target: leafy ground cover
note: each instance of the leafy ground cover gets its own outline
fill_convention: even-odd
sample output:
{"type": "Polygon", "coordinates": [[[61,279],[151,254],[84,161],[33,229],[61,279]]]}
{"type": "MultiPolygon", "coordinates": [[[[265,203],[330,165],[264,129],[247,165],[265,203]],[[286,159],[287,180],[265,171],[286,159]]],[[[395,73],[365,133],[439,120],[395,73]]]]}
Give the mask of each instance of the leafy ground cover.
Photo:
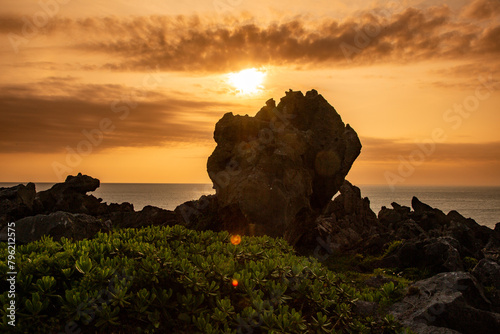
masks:
{"type": "Polygon", "coordinates": [[[49,238],[17,247],[16,314],[16,327],[9,326],[7,315],[8,296],[7,267],[7,244],[0,244],[0,291],[5,291],[0,297],[2,305],[0,331],[38,333],[282,333],[399,333],[403,329],[390,315],[378,314],[366,317],[353,311],[356,300],[374,301],[386,305],[399,296],[401,289],[400,283],[389,282],[378,289],[362,288],[346,274],[335,273],[311,257],[297,256],[292,248],[283,239],[266,237],[252,237],[232,238],[227,232],[195,231],[180,226],[117,230],[108,234],[100,233],[93,239],[74,242],[65,238],[57,242],[49,238]]]}

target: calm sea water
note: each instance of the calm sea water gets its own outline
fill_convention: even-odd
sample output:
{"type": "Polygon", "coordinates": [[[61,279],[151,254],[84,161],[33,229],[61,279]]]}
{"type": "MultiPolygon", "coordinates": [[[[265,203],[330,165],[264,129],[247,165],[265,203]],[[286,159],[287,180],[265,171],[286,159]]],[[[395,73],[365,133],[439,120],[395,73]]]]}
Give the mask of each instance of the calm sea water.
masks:
{"type": "Polygon", "coordinates": [[[496,223],[500,222],[500,187],[454,187],[450,186],[446,187],[440,186],[404,186],[396,187],[393,192],[387,185],[371,185],[369,186],[360,186],[362,196],[370,198],[370,207],[377,214],[382,206],[390,207],[392,202],[411,207],[411,200],[414,195],[421,201],[446,213],[452,210],[456,210],[466,218],[472,218],[478,223],[494,229],[496,223]]]}
{"type": "MultiPolygon", "coordinates": [[[[411,207],[411,196],[417,196],[421,201],[441,210],[447,213],[452,210],[456,210],[464,216],[472,218],[480,224],[494,228],[495,224],[500,222],[500,187],[478,187],[404,186],[396,187],[394,191],[385,185],[367,185],[360,186],[363,197],[369,197],[373,211],[377,213],[383,205],[389,207],[392,202],[411,207]]],[[[102,198],[104,202],[113,203],[131,202],[136,210],[140,210],[147,205],[151,205],[171,210],[180,204],[190,200],[197,199],[201,196],[214,193],[211,184],[108,184],[104,183],[92,194],[98,198],[102,198]]],[[[44,183],[36,183],[37,191],[48,189],[54,184],[44,183]]],[[[0,183],[0,187],[9,187],[16,184],[10,183],[0,183]]]]}

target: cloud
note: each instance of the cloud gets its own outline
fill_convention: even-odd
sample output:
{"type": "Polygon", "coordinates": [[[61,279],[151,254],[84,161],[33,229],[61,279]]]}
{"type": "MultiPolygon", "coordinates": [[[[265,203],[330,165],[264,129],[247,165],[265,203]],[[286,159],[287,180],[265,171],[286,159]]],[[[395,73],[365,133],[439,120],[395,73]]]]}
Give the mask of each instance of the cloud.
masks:
{"type": "Polygon", "coordinates": [[[84,133],[94,133],[96,140],[95,151],[118,147],[143,147],[160,146],[184,142],[210,142],[215,121],[226,111],[238,105],[211,101],[196,101],[186,98],[142,91],[119,85],[97,85],[79,84],[73,77],[66,78],[51,78],[41,83],[25,86],[5,86],[0,89],[0,153],[25,152],[45,153],[61,151],[69,146],[74,149],[80,142],[89,139],[84,133]],[[100,140],[97,130],[101,131],[109,127],[115,129],[107,134],[100,140]],[[65,81],[64,92],[60,92],[60,81],[65,81]],[[43,88],[44,95],[39,94],[43,88]]]}
{"type": "MultiPolygon", "coordinates": [[[[308,16],[299,16],[293,19],[263,23],[246,17],[227,17],[215,19],[207,16],[154,16],[121,18],[113,17],[78,19],[55,18],[46,27],[45,34],[57,34],[70,41],[71,48],[79,51],[105,55],[108,60],[101,64],[101,68],[123,71],[141,71],[151,66],[157,66],[166,71],[193,71],[226,72],[248,67],[272,65],[288,65],[306,68],[332,66],[352,66],[376,63],[406,63],[434,59],[468,59],[475,60],[487,58],[498,62],[500,21],[491,21],[487,29],[481,26],[484,15],[479,9],[489,6],[496,12],[496,4],[491,6],[492,1],[477,0],[468,7],[466,17],[454,14],[447,6],[431,7],[423,9],[408,8],[402,11],[391,8],[377,8],[343,20],[325,19],[315,20],[308,16]]],[[[21,31],[23,22],[8,16],[0,26],[0,32],[21,31]]]]}
{"type": "Polygon", "coordinates": [[[385,17],[374,12],[340,22],[328,19],[314,23],[301,18],[287,22],[271,24],[265,26],[249,23],[227,27],[223,26],[215,28],[202,25],[182,29],[182,33],[174,35],[172,39],[166,39],[166,32],[156,32],[147,42],[139,36],[85,44],[79,47],[100,52],[111,53],[123,59],[118,62],[111,62],[105,65],[108,69],[121,70],[141,69],[150,64],[157,64],[163,69],[184,71],[191,70],[221,71],[258,65],[302,65],[306,67],[317,67],[337,65],[344,66],[390,62],[408,62],[439,58],[449,59],[466,56],[479,56],[478,52],[496,53],[496,41],[490,38],[491,34],[482,34],[479,28],[469,25],[465,27],[452,21],[450,12],[443,7],[424,10],[410,9],[385,17]]]}
{"type": "Polygon", "coordinates": [[[465,7],[463,12],[464,16],[474,19],[480,20],[484,20],[492,18],[496,16],[500,15],[500,2],[497,0],[473,0],[469,5],[465,7]]]}
{"type": "Polygon", "coordinates": [[[400,158],[408,160],[413,153],[416,159],[420,156],[424,156],[424,162],[459,163],[463,162],[476,163],[500,163],[500,141],[479,143],[440,143],[432,144],[422,141],[420,146],[415,142],[411,142],[401,139],[388,139],[368,137],[362,137],[361,140],[363,147],[359,160],[367,162],[399,162],[400,158]],[[422,152],[422,154],[416,153],[417,151],[422,152]]]}

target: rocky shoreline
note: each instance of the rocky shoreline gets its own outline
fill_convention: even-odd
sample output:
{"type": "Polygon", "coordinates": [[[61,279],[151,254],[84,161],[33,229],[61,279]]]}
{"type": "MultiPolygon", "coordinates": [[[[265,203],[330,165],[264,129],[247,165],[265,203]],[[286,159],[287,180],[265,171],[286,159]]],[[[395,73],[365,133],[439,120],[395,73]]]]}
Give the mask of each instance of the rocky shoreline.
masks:
{"type": "MultiPolygon", "coordinates": [[[[408,295],[400,302],[393,305],[390,310],[402,323],[418,333],[477,333],[478,327],[482,333],[500,331],[500,267],[498,263],[500,252],[500,224],[493,230],[453,211],[446,214],[421,202],[414,196],[411,208],[392,203],[392,208],[382,208],[377,215],[371,210],[368,197],[362,198],[359,189],[346,181],[340,188],[340,195],[328,204],[323,213],[317,217],[315,228],[307,233],[295,244],[300,251],[309,252],[320,249],[319,261],[331,254],[350,254],[377,255],[387,249],[387,245],[396,241],[398,245],[391,252],[359,265],[359,270],[364,272],[379,268],[417,268],[428,271],[434,276],[414,283],[409,287],[408,295]],[[487,298],[485,289],[490,290],[487,298]]],[[[189,228],[200,230],[221,230],[217,225],[221,221],[216,219],[218,202],[216,195],[204,196],[196,201],[186,202],[172,211],[150,206],[135,212],[131,203],[109,204],[86,193],[97,189],[100,180],[82,174],[69,176],[65,182],[54,185],[51,189],[37,193],[33,183],[0,189],[0,241],[7,241],[7,222],[15,221],[17,243],[26,243],[38,240],[46,234],[57,240],[63,237],[78,240],[92,237],[99,231],[107,232],[115,228],[139,228],[152,225],[170,225],[181,224],[189,228]]]]}
{"type": "MultiPolygon", "coordinates": [[[[17,243],[28,243],[50,234],[56,241],[63,237],[78,240],[92,237],[99,231],[108,232],[115,228],[138,228],[154,225],[181,225],[194,230],[228,231],[233,234],[266,235],[284,238],[302,254],[314,254],[320,261],[337,254],[353,255],[360,259],[355,265],[360,272],[370,272],[377,268],[390,268],[402,272],[416,270],[427,273],[426,278],[418,280],[408,287],[407,295],[389,310],[402,323],[418,333],[500,333],[500,223],[492,230],[453,210],[446,214],[412,197],[412,208],[393,203],[391,208],[383,207],[377,214],[371,210],[369,199],[361,196],[360,189],[344,179],[362,148],[356,132],[344,123],[333,107],[313,89],[304,96],[301,92],[287,92],[278,105],[270,99],[255,117],[226,114],[216,125],[214,137],[218,145],[208,160],[207,168],[217,193],[182,204],[172,211],[149,206],[137,212],[130,203],[108,204],[88,193],[97,189],[101,181],[86,175],[68,176],[66,180],[45,191],[37,192],[33,183],[0,189],[0,240],[7,241],[7,223],[15,222],[17,243]]],[[[369,312],[371,305],[360,305],[360,312],[369,312]]]]}

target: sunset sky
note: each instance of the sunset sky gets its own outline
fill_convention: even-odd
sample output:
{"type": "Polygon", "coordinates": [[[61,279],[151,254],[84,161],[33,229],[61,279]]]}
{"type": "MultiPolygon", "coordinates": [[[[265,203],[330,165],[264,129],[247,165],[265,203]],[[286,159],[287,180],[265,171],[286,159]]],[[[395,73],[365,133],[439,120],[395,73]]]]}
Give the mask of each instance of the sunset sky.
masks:
{"type": "Polygon", "coordinates": [[[254,115],[270,97],[278,101],[288,89],[307,91],[314,88],[327,99],[358,134],[364,147],[347,178],[355,184],[421,185],[500,185],[500,0],[446,1],[355,1],[316,0],[312,1],[212,0],[127,0],[2,0],[0,11],[0,182],[60,182],[69,174],[83,173],[99,178],[101,182],[160,183],[210,183],[206,170],[206,161],[216,145],[212,138],[215,123],[227,112],[254,115]],[[246,69],[262,74],[263,81],[249,93],[239,88],[230,75],[246,69]]]}

